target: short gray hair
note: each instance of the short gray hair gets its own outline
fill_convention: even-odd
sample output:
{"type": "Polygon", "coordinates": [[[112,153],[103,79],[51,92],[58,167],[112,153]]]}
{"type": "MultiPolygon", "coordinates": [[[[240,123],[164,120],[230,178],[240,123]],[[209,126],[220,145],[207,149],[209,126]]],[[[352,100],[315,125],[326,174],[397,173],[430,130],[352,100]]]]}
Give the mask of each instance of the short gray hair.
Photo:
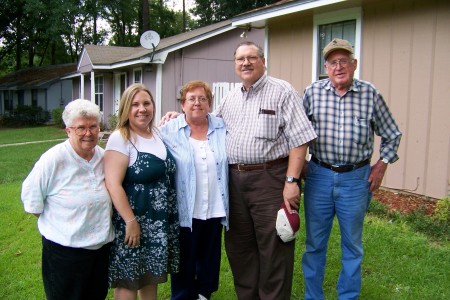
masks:
{"type": "Polygon", "coordinates": [[[251,41],[246,41],[239,43],[235,49],[234,54],[235,57],[238,49],[239,48],[242,46],[252,46],[257,48],[258,54],[259,57],[264,58],[264,51],[262,47],[255,43],[251,41]]]}
{"type": "Polygon", "coordinates": [[[91,101],[83,99],[77,99],[70,102],[66,106],[63,112],[62,117],[64,124],[68,127],[72,126],[75,119],[83,117],[92,118],[96,118],[99,124],[101,121],[101,115],[99,107],[91,101]]]}

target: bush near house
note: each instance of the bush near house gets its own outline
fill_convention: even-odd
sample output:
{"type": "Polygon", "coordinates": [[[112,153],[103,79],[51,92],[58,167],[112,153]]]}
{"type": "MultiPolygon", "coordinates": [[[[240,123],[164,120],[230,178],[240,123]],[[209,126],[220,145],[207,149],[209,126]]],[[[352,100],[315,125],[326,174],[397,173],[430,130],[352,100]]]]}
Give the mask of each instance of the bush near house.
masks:
{"type": "Polygon", "coordinates": [[[55,125],[55,127],[60,128],[65,128],[65,125],[62,118],[62,114],[64,109],[62,108],[55,108],[57,109],[53,109],[51,112],[52,119],[55,125]]]}
{"type": "Polygon", "coordinates": [[[108,129],[112,131],[116,128],[118,120],[118,116],[114,115],[109,115],[108,118],[109,127],[108,129]]]}
{"type": "Polygon", "coordinates": [[[17,127],[34,126],[43,124],[49,120],[49,112],[45,111],[40,107],[35,107],[27,105],[18,105],[16,109],[15,109],[8,115],[4,115],[0,117],[0,126],[5,127],[10,127],[12,128],[17,127]]]}

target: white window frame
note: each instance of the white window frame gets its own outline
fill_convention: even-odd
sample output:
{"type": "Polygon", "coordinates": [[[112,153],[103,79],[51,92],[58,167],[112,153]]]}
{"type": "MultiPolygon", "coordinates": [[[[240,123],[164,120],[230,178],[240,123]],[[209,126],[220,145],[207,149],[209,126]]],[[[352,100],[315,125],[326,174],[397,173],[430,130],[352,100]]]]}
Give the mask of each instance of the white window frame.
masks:
{"type": "MultiPolygon", "coordinates": [[[[320,60],[318,56],[323,54],[318,54],[318,49],[319,45],[318,38],[319,26],[322,25],[345,21],[350,20],[356,20],[355,40],[354,51],[355,58],[359,60],[361,51],[362,20],[362,10],[359,6],[358,8],[354,8],[335,11],[327,13],[319,14],[314,16],[313,34],[312,65],[312,82],[313,82],[319,79],[319,76],[317,68],[318,63],[320,60]]],[[[360,72],[360,68],[361,64],[358,64],[358,67],[355,72],[354,77],[359,79],[360,72]]]]}
{"type": "Polygon", "coordinates": [[[105,86],[104,81],[104,77],[103,75],[99,75],[94,77],[95,78],[94,85],[95,89],[94,94],[94,103],[97,104],[99,106],[101,112],[105,111],[104,110],[105,99],[104,94],[105,86]],[[101,78],[102,80],[102,92],[99,92],[97,88],[97,79],[98,79],[101,78]],[[96,103],[97,101],[97,95],[101,95],[102,97],[101,105],[96,103]]]}

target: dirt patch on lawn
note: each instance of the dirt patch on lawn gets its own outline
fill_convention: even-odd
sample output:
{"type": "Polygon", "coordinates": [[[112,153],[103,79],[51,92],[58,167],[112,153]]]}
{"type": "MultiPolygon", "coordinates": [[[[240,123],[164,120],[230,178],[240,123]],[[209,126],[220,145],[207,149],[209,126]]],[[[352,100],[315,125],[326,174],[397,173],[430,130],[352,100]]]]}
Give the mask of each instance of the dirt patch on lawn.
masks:
{"type": "Polygon", "coordinates": [[[379,189],[373,193],[373,199],[377,200],[387,206],[390,212],[396,211],[407,214],[412,212],[423,208],[425,214],[430,216],[434,214],[436,206],[436,199],[426,197],[409,193],[400,192],[389,190],[383,189],[379,189]]]}

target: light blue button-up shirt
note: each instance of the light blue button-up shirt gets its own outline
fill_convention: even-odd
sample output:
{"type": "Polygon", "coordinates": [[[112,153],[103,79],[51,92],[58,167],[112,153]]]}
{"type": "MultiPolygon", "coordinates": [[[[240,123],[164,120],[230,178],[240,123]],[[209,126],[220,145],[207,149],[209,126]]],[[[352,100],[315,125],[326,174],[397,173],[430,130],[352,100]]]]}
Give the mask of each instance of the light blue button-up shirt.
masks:
{"type": "MultiPolygon", "coordinates": [[[[184,113],[177,118],[160,127],[161,134],[164,141],[175,158],[177,164],[176,181],[177,198],[178,202],[180,226],[192,228],[192,220],[193,216],[196,192],[196,176],[194,160],[194,150],[189,141],[191,131],[189,126],[186,122],[184,113]]],[[[223,205],[227,216],[223,218],[222,223],[228,230],[229,203],[228,184],[228,163],[225,144],[226,129],[223,120],[208,113],[208,126],[207,139],[208,145],[212,152],[216,163],[217,177],[217,183],[223,205]]]]}

